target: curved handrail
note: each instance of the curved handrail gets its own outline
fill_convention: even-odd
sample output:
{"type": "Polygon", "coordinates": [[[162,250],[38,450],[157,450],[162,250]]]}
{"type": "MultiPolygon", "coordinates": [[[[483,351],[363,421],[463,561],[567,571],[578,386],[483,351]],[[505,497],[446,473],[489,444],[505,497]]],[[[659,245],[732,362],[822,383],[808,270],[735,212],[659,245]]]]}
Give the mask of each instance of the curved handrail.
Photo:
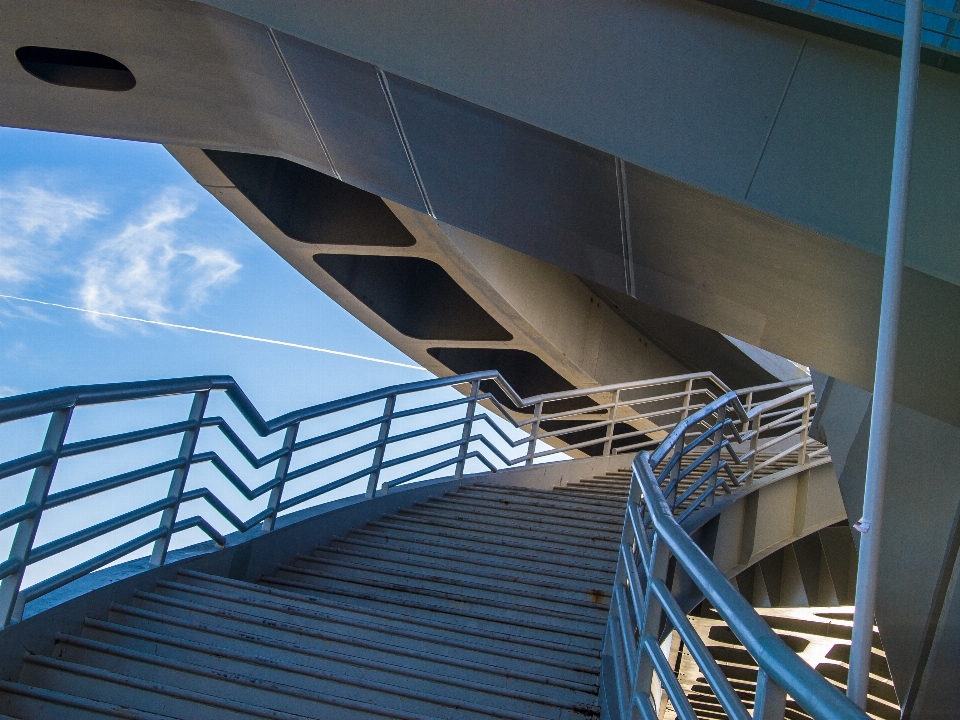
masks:
{"type": "MultiPolygon", "coordinates": [[[[660,646],[664,622],[678,632],[729,717],[750,718],[750,714],[676,601],[667,584],[672,559],[724,619],[759,666],[756,703],[767,702],[754,716],[766,720],[783,720],[786,693],[817,720],[865,720],[866,714],[787,646],[705,555],[680,524],[696,506],[683,509],[675,499],[677,480],[683,476],[683,457],[708,441],[711,449],[694,458],[686,468],[696,468],[708,453],[720,454],[728,431],[742,442],[736,427],[725,415],[732,410],[740,423],[751,424],[752,440],[759,438],[762,414],[804,399],[804,422],[808,426],[812,391],[805,387],[744,411],[736,392],[728,392],[679,422],[653,452],[641,451],[635,459],[604,652],[613,659],[613,672],[604,671],[604,683],[615,687],[617,705],[611,717],[627,718],[635,707],[643,718],[658,717],[651,698],[653,676],[659,677],[680,717],[696,717],[687,699],[676,694],[675,679],[660,646]],[[657,469],[672,451],[671,461],[658,474],[657,469]],[[698,435],[687,445],[686,438],[691,431],[698,435]],[[710,425],[706,433],[699,429],[705,424],[710,425]]],[[[716,482],[711,490],[701,492],[698,503],[716,493],[716,482]]]]}
{"type": "Polygon", "coordinates": [[[21,506],[0,512],[0,529],[18,527],[8,559],[0,564],[0,627],[21,616],[25,603],[152,542],[154,564],[163,564],[172,535],[188,528],[197,528],[221,545],[225,538],[202,516],[176,520],[183,502],[199,501],[241,533],[261,523],[265,532],[272,528],[278,514],[366,477],[368,497],[450,467],[459,479],[468,461],[476,461],[491,471],[569,451],[608,455],[655,444],[668,419],[677,419],[695,411],[729,389],[711,373],[698,373],[521,397],[497,371],[482,371],[395,385],[295,410],[266,420],[231,376],[219,375],[59,388],[0,400],[0,424],[49,414],[48,433],[41,450],[0,463],[0,480],[33,470],[28,496],[21,506]],[[124,512],[35,548],[34,537],[44,511],[115,490],[145,479],[172,474],[168,496],[124,512]],[[75,442],[65,440],[75,409],[177,395],[193,395],[190,417],[179,422],[75,442]],[[52,482],[59,460],[176,435],[182,438],[178,457],[52,493],[52,482]],[[133,524],[155,513],[162,514],[160,527],[21,591],[20,585],[26,566],[133,524]],[[207,462],[248,502],[268,495],[267,507],[243,520],[207,487],[185,490],[189,468],[207,462]],[[206,416],[207,401],[212,392],[223,392],[255,434],[263,438],[283,432],[282,446],[261,456],[253,452],[224,418],[206,416]],[[251,486],[215,451],[196,452],[197,439],[204,427],[220,432],[252,469],[277,464],[274,477],[251,486]],[[382,401],[383,412],[367,420],[343,422],[334,429],[312,437],[297,437],[302,423],[382,401]],[[362,439],[301,467],[291,468],[292,458],[301,451],[353,437],[364,430],[379,431],[377,440],[362,439]],[[468,388],[461,397],[397,410],[398,398],[450,387],[468,388]],[[321,474],[325,477],[290,497],[283,496],[288,481],[321,474]],[[371,456],[370,465],[343,475],[339,463],[371,456]],[[418,428],[399,433],[391,431],[397,420],[424,417],[418,428]],[[405,442],[421,446],[389,458],[384,455],[405,442]],[[438,411],[463,414],[452,419],[430,420],[424,416],[438,411]],[[495,410],[500,418],[476,410],[480,402],[495,410]],[[511,436],[503,427],[523,431],[522,437],[511,436]],[[512,457],[509,451],[526,446],[525,453],[512,457]],[[400,476],[380,479],[384,470],[400,476]],[[488,435],[509,449],[505,454],[488,435]],[[460,430],[458,440],[448,436],[460,430]],[[579,399],[571,410],[570,399],[579,399]]]}

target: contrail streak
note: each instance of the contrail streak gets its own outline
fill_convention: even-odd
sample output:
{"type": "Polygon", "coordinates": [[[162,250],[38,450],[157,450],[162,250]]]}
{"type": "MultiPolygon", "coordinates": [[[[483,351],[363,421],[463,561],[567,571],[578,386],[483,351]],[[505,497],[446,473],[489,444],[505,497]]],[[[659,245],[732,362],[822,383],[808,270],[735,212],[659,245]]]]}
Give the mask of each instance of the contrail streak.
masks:
{"type": "Polygon", "coordinates": [[[192,331],[294,348],[405,368],[427,372],[420,366],[385,360],[378,358],[300,344],[221,331],[140,318],[99,311],[10,295],[0,294],[0,298],[18,301],[86,313],[94,315],[170,328],[192,331]]]}

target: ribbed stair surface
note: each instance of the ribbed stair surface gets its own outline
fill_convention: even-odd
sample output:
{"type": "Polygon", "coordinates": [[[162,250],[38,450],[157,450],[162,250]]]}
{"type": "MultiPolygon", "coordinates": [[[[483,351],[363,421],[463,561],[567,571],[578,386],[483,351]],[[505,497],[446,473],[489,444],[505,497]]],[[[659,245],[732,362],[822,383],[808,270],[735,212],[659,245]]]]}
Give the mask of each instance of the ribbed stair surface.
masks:
{"type": "Polygon", "coordinates": [[[548,490],[476,484],[383,518],[279,567],[273,575],[253,584],[184,570],[175,578],[138,591],[128,604],[115,604],[97,618],[87,618],[79,635],[60,634],[51,657],[26,656],[18,682],[0,682],[0,718],[86,720],[90,718],[183,719],[272,718],[481,720],[485,718],[571,720],[597,717],[600,652],[630,476],[627,469],[548,490]]]}

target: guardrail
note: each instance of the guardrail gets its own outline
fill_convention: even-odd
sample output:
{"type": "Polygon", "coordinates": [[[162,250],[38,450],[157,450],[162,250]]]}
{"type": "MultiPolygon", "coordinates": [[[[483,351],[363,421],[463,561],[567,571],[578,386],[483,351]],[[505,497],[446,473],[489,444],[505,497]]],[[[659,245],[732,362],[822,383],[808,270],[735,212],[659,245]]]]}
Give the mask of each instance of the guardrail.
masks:
{"type": "Polygon", "coordinates": [[[762,448],[777,450],[771,457],[795,457],[797,470],[828,460],[825,447],[811,448],[806,435],[812,404],[812,389],[802,388],[770,401],[743,404],[738,393],[728,392],[682,420],[652,453],[645,450],[635,458],[605,642],[604,688],[612,688],[616,707],[607,707],[613,720],[625,720],[638,714],[645,720],[661,718],[659,705],[664,692],[680,720],[696,720],[696,716],[660,644],[672,629],[678,633],[728,717],[737,720],[784,720],[787,694],[816,720],[864,720],[867,715],[785,645],[679,525],[696,509],[710,504],[719,491],[754,481],[760,464],[756,462],[762,448]],[[681,584],[681,573],[698,587],[758,663],[759,670],[752,714],[725,675],[675,599],[671,589],[681,584]]]}
{"type": "MultiPolygon", "coordinates": [[[[807,0],[801,4],[793,0],[765,0],[775,5],[786,5],[798,11],[828,18],[836,22],[859,25],[889,36],[900,38],[903,34],[905,11],[905,0],[807,0]]],[[[960,50],[960,17],[957,6],[951,2],[948,7],[938,7],[932,3],[925,3],[923,8],[922,25],[922,42],[926,46],[957,55],[960,50]]]]}
{"type": "MultiPolygon", "coordinates": [[[[25,502],[0,513],[0,531],[17,526],[9,555],[0,565],[0,627],[21,619],[26,603],[152,543],[151,563],[163,565],[173,535],[195,527],[222,546],[225,539],[203,515],[179,518],[182,504],[200,500],[237,531],[247,531],[260,524],[264,531],[272,530],[278,514],[305,504],[347,484],[366,478],[367,497],[452,466],[454,478],[462,476],[466,463],[474,458],[491,471],[566,453],[596,455],[632,452],[654,445],[682,419],[696,413],[730,389],[708,372],[521,398],[497,372],[480,372],[390,387],[298,410],[268,421],[264,419],[231,377],[218,376],[66,388],[0,399],[0,424],[50,414],[45,440],[40,450],[0,464],[0,480],[32,471],[25,502]],[[193,396],[190,412],[184,421],[103,437],[68,443],[70,422],[77,408],[152,399],[180,395],[193,396]],[[108,503],[111,493],[144,479],[171,475],[167,495],[41,545],[34,544],[44,511],[100,495],[108,503]],[[52,486],[59,460],[178,435],[181,439],[179,454],[169,460],[59,491],[52,486]],[[22,589],[25,568],[157,515],[157,527],[33,585],[22,589]],[[204,463],[212,465],[247,502],[267,496],[265,507],[244,521],[207,487],[187,488],[189,468],[204,463]],[[223,392],[258,437],[282,436],[280,447],[262,456],[253,453],[224,418],[206,416],[207,403],[213,392],[223,392]],[[215,451],[197,452],[198,439],[204,429],[221,433],[255,471],[275,463],[273,478],[252,487],[215,451]],[[354,443],[349,449],[297,468],[291,462],[300,451],[349,440],[354,443]],[[320,418],[340,424],[336,429],[306,438],[299,437],[301,423],[320,418]],[[283,494],[289,482],[306,477],[317,478],[310,488],[288,498],[283,494]],[[382,409],[360,423],[347,417],[352,410],[382,403],[382,409]],[[406,418],[423,419],[424,426],[405,432],[395,432],[395,422],[406,418]],[[462,388],[462,396],[438,402],[429,393],[444,388],[462,388]],[[459,417],[432,423],[427,414],[459,408],[463,411],[459,417]],[[371,462],[360,470],[341,472],[342,463],[368,456],[371,462]],[[415,450],[391,458],[389,451],[410,440],[422,445],[415,450]],[[424,402],[407,409],[397,409],[399,398],[424,402]],[[507,456],[495,443],[512,449],[523,448],[522,454],[507,456]],[[390,480],[381,480],[383,471],[399,472],[410,470],[390,480]],[[501,426],[516,428],[526,434],[512,438],[501,426]],[[374,441],[356,439],[365,431],[378,433],[374,441]],[[481,406],[494,410],[501,418],[495,421],[481,406]],[[459,429],[459,438],[441,437],[459,429]],[[426,458],[438,461],[423,468],[426,458]]],[[[746,402],[783,389],[784,383],[740,391],[746,402]]],[[[786,413],[773,422],[798,425],[798,418],[786,413]]],[[[808,417],[800,407],[790,411],[808,417]]]]}

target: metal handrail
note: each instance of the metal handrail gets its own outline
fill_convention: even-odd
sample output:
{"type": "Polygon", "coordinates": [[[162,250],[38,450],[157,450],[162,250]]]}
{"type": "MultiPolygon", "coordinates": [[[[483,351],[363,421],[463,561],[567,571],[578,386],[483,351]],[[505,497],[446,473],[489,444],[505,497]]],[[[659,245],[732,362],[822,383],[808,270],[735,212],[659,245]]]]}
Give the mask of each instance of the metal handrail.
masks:
{"type": "Polygon", "coordinates": [[[775,414],[800,402],[800,424],[772,442],[799,434],[801,441],[775,458],[797,453],[793,464],[797,471],[828,460],[822,456],[813,461],[806,453],[811,408],[816,406],[809,385],[745,410],[740,401],[743,392],[729,392],[679,422],[653,452],[642,451],[635,459],[603,653],[614,661],[603,669],[604,686],[612,688],[616,706],[608,708],[613,719],[623,720],[636,714],[648,720],[661,716],[659,688],[666,693],[678,717],[695,718],[693,708],[679,689],[676,676],[660,644],[671,629],[678,634],[729,718],[783,720],[788,695],[816,720],[863,720],[868,716],[795,653],[774,632],[708,558],[681,525],[696,509],[712,502],[725,483],[718,482],[722,463],[727,467],[733,486],[752,483],[764,413],[775,414]],[[670,586],[680,588],[680,572],[701,591],[754,658],[759,668],[754,707],[750,713],[676,600],[670,586]],[[684,492],[678,492],[679,483],[700,469],[703,475],[684,492]],[[733,449],[749,443],[749,450],[740,455],[733,449]],[[724,451],[730,458],[718,460],[724,451]],[[701,470],[709,460],[709,470],[701,470]]]}
{"type": "Polygon", "coordinates": [[[245,532],[260,524],[265,532],[273,528],[277,515],[365,477],[367,497],[453,466],[453,477],[460,478],[468,461],[475,460],[491,471],[571,452],[609,455],[657,442],[657,436],[730,389],[711,373],[698,373],[522,397],[496,371],[482,371],[388,387],[296,410],[269,420],[264,418],[231,376],[212,376],[62,388],[0,399],[0,424],[46,415],[51,416],[42,449],[0,464],[0,480],[33,470],[27,497],[21,505],[0,513],[0,530],[17,526],[8,559],[0,564],[0,627],[21,619],[26,603],[138,549],[152,545],[151,563],[163,565],[173,535],[195,527],[222,546],[225,538],[201,516],[177,520],[183,503],[199,500],[236,530],[245,532]],[[38,547],[34,542],[43,512],[161,475],[172,475],[167,496],[131,509],[38,547]],[[187,420],[96,438],[66,443],[72,416],[77,408],[181,395],[194,398],[187,420]],[[181,445],[178,457],[55,492],[52,483],[59,460],[180,435],[181,445]],[[160,513],[159,527],[25,589],[21,587],[26,567],[160,513]],[[190,468],[209,462],[247,502],[267,496],[266,508],[243,520],[207,487],[186,490],[190,468]],[[282,446],[263,455],[253,452],[223,417],[206,415],[207,402],[212,392],[223,392],[257,436],[283,435],[282,446]],[[218,431],[253,470],[276,464],[274,477],[252,487],[215,451],[196,451],[200,432],[218,431]],[[297,437],[302,423],[380,402],[384,411],[370,419],[350,422],[312,437],[297,437]],[[290,468],[296,453],[378,428],[378,437],[298,468],[290,468]],[[434,399],[408,409],[397,410],[397,398],[453,387],[468,388],[463,397],[438,402],[434,399]],[[460,418],[424,423],[420,428],[400,433],[393,431],[396,421],[459,408],[464,411],[460,418]],[[283,497],[288,482],[307,476],[323,478],[293,497],[283,497]],[[339,463],[373,454],[370,465],[346,474],[333,472],[339,463]],[[387,451],[405,441],[420,442],[424,447],[388,458],[387,451]],[[380,472],[410,464],[412,470],[390,480],[381,480],[380,472]],[[527,448],[515,457],[501,451],[488,435],[510,449],[527,448]],[[461,428],[460,439],[430,440],[461,428]],[[556,404],[581,398],[582,410],[556,404]],[[515,440],[500,425],[524,431],[524,435],[515,440]],[[495,411],[500,420],[478,410],[478,403],[495,411]],[[413,464],[438,455],[436,463],[413,464]]]}

